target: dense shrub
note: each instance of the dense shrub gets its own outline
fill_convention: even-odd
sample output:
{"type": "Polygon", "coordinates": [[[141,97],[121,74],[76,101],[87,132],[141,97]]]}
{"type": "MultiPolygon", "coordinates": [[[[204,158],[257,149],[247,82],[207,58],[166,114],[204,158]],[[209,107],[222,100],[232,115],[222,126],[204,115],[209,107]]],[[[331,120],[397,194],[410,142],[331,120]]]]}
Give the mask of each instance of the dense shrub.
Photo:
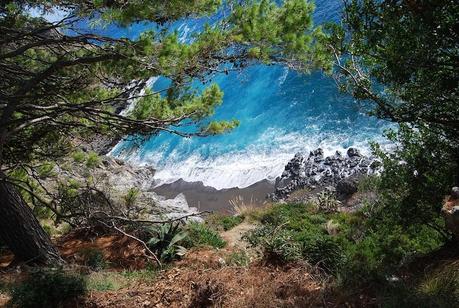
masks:
{"type": "Polygon", "coordinates": [[[376,223],[361,213],[324,213],[316,212],[314,205],[291,204],[276,205],[261,217],[261,225],[255,229],[247,233],[244,237],[252,246],[261,248],[264,257],[267,261],[280,262],[286,262],[303,259],[314,265],[319,266],[327,272],[334,275],[342,285],[359,287],[371,281],[382,281],[403,265],[410,261],[413,257],[433,250],[441,245],[441,239],[438,233],[432,229],[421,225],[402,227],[389,221],[376,223]]]}
{"type": "Polygon", "coordinates": [[[72,153],[72,157],[74,161],[78,163],[82,163],[85,159],[86,156],[84,152],[80,150],[81,151],[76,151],[72,153]]]}
{"type": "Polygon", "coordinates": [[[18,285],[13,287],[11,291],[11,303],[15,306],[23,308],[38,308],[59,307],[70,300],[74,299],[85,294],[86,292],[86,282],[83,277],[73,274],[69,274],[57,269],[53,269],[51,270],[39,270],[29,273],[28,278],[18,285]]]}
{"type": "Polygon", "coordinates": [[[285,229],[279,229],[273,228],[272,232],[262,239],[263,250],[264,256],[267,261],[276,262],[282,262],[295,261],[301,259],[302,253],[301,255],[302,250],[301,243],[295,240],[293,232],[285,229]]]}
{"type": "Polygon", "coordinates": [[[312,264],[320,266],[328,272],[335,273],[339,271],[342,264],[344,260],[344,253],[343,249],[337,241],[332,237],[328,235],[322,235],[320,234],[316,236],[312,236],[305,238],[301,240],[302,246],[302,254],[305,259],[312,264]]]}
{"type": "Polygon", "coordinates": [[[261,246],[264,257],[267,261],[284,262],[306,259],[313,264],[317,264],[328,269],[335,268],[342,258],[342,252],[339,245],[332,236],[328,235],[325,225],[328,219],[326,214],[314,213],[314,205],[290,204],[292,205],[279,205],[275,206],[261,218],[262,224],[261,226],[247,233],[244,238],[253,246],[261,246]]]}
{"type": "Polygon", "coordinates": [[[86,167],[91,168],[91,169],[96,167],[100,165],[101,161],[101,159],[97,153],[95,152],[89,152],[86,159],[86,167]]]}

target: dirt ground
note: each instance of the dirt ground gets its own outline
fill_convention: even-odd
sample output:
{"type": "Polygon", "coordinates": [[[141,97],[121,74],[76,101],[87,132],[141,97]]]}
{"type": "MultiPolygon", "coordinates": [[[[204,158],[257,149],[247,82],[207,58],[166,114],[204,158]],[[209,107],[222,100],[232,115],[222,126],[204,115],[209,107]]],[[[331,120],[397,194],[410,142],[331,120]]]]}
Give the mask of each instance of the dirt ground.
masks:
{"type": "Polygon", "coordinates": [[[223,265],[220,261],[222,255],[218,252],[207,250],[192,251],[185,259],[171,269],[161,273],[152,283],[143,283],[136,286],[109,292],[92,292],[81,304],[85,307],[224,307],[306,307],[323,306],[325,300],[322,296],[322,286],[319,279],[311,274],[311,270],[306,264],[297,264],[286,267],[271,267],[258,264],[254,264],[247,267],[235,267],[223,265]]]}
{"type": "MultiPolygon", "coordinates": [[[[318,276],[312,274],[312,269],[306,264],[293,264],[282,267],[268,266],[256,261],[247,266],[230,266],[224,261],[228,255],[243,248],[242,234],[254,226],[244,223],[222,234],[228,244],[227,248],[218,250],[207,248],[192,249],[185,257],[168,268],[159,272],[158,276],[151,280],[139,280],[114,291],[92,291],[84,298],[80,299],[76,307],[241,307],[304,307],[323,306],[324,300],[321,295],[323,290],[323,284],[318,276]]],[[[105,271],[116,271],[122,268],[143,268],[145,261],[142,250],[138,244],[124,237],[114,236],[105,236],[89,240],[82,240],[75,236],[70,236],[60,241],[59,246],[62,255],[69,263],[77,264],[82,262],[81,251],[90,248],[96,248],[102,251],[105,257],[115,267],[105,271]]],[[[10,279],[19,279],[21,274],[10,269],[7,275],[10,279]]],[[[0,293],[0,307],[5,307],[9,297],[0,293]]],[[[3,274],[2,281],[7,277],[3,274]]]]}
{"type": "Polygon", "coordinates": [[[140,284],[119,290],[108,292],[93,292],[80,304],[85,307],[235,307],[307,307],[328,306],[323,295],[325,280],[308,265],[299,263],[281,267],[265,265],[255,259],[255,252],[250,249],[242,239],[242,235],[256,226],[252,224],[244,222],[232,229],[221,234],[228,244],[225,249],[218,250],[207,248],[192,249],[181,261],[176,262],[171,269],[161,272],[154,281],[140,284]],[[229,254],[244,251],[253,261],[249,266],[231,266],[224,260],[229,254]]]}

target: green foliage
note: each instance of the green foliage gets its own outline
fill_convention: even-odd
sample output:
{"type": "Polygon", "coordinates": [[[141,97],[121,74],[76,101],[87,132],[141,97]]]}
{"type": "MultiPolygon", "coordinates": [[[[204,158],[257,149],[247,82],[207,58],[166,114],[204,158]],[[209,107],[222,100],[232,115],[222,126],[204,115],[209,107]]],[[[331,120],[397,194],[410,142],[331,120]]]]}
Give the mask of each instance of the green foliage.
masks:
{"type": "Polygon", "coordinates": [[[331,44],[337,56],[336,78],[342,90],[361,100],[362,107],[377,117],[389,120],[397,124],[396,130],[387,131],[386,136],[396,146],[388,154],[375,144],[374,153],[380,157],[384,168],[380,178],[372,183],[362,183],[360,190],[377,193],[377,199],[365,208],[365,214],[368,218],[364,225],[358,241],[349,246],[348,261],[342,272],[343,280],[353,277],[354,281],[369,279],[383,279],[386,275],[410,260],[413,256],[431,251],[451,238],[439,213],[445,196],[452,186],[457,186],[459,170],[458,159],[459,147],[457,142],[459,134],[457,123],[459,117],[458,98],[458,72],[455,68],[457,63],[459,32],[452,30],[459,16],[459,4],[455,1],[443,1],[421,0],[414,4],[409,1],[352,0],[346,3],[344,14],[344,29],[331,24],[331,44]]]}
{"type": "Polygon", "coordinates": [[[457,143],[459,132],[456,122],[459,117],[458,98],[458,72],[454,69],[458,53],[458,31],[449,31],[459,16],[459,4],[454,1],[440,1],[424,0],[416,2],[415,6],[408,2],[386,2],[353,0],[346,4],[344,15],[345,30],[334,25],[331,37],[336,52],[344,58],[338,65],[337,76],[343,90],[362,100],[364,104],[374,115],[398,123],[397,129],[387,131],[386,136],[397,147],[386,154],[378,145],[374,145],[374,152],[382,161],[384,170],[377,186],[378,202],[367,209],[374,225],[392,224],[403,229],[428,226],[442,234],[444,242],[450,237],[440,217],[440,210],[444,197],[458,182],[459,167],[458,160],[459,147],[457,143]]]}
{"type": "Polygon", "coordinates": [[[221,0],[199,0],[195,1],[181,0],[174,0],[165,2],[161,0],[145,1],[133,1],[128,3],[118,2],[114,2],[112,6],[107,7],[104,1],[96,0],[98,1],[94,1],[95,8],[102,10],[102,20],[106,22],[116,22],[122,25],[128,25],[139,20],[150,20],[161,24],[192,15],[198,16],[208,14],[214,12],[221,4],[221,0]]]}
{"type": "Polygon", "coordinates": [[[72,153],[72,157],[75,162],[80,163],[84,162],[86,158],[86,153],[80,150],[72,153]]]}
{"type": "Polygon", "coordinates": [[[188,236],[189,236],[187,232],[180,228],[180,224],[169,223],[171,224],[163,224],[156,228],[150,228],[149,232],[156,235],[148,240],[147,245],[159,256],[161,260],[166,261],[170,261],[181,257],[187,252],[186,248],[180,245],[180,244],[186,240],[188,236]]]}
{"type": "Polygon", "coordinates": [[[46,178],[55,175],[55,174],[53,171],[55,164],[51,162],[44,162],[38,167],[37,168],[38,176],[42,178],[46,178]]]}
{"type": "Polygon", "coordinates": [[[125,205],[127,208],[131,208],[135,203],[138,197],[140,192],[138,188],[130,188],[124,197],[125,205]]]}
{"type": "Polygon", "coordinates": [[[317,195],[317,206],[320,212],[325,212],[329,213],[333,212],[337,212],[340,205],[340,203],[336,198],[334,194],[334,193],[324,190],[317,195]]]}
{"type": "Polygon", "coordinates": [[[360,99],[369,100],[376,115],[399,123],[428,124],[433,129],[438,129],[441,135],[447,135],[453,140],[458,133],[456,122],[459,112],[457,107],[459,74],[455,68],[457,63],[459,32],[453,29],[459,16],[459,5],[457,1],[445,0],[420,0],[414,5],[408,1],[387,2],[375,0],[353,0],[346,3],[343,22],[346,29],[335,29],[335,49],[343,52],[344,57],[343,62],[344,70],[339,68],[343,89],[360,99]]]}
{"type": "Polygon", "coordinates": [[[80,296],[83,296],[86,292],[86,282],[83,277],[73,274],[66,273],[59,269],[51,269],[47,270],[39,270],[30,272],[25,280],[18,285],[14,286],[11,291],[11,303],[16,306],[25,308],[32,307],[34,308],[41,307],[45,308],[50,307],[58,307],[64,304],[68,304],[70,300],[75,299],[80,296]]]}
{"type": "MultiPolygon", "coordinates": [[[[9,149],[0,153],[4,170],[46,161],[53,163],[70,154],[74,161],[91,169],[101,164],[96,153],[70,152],[76,140],[90,141],[101,136],[114,140],[128,136],[135,136],[142,140],[165,130],[185,137],[214,135],[228,132],[240,125],[237,120],[211,121],[207,119],[222,102],[223,92],[212,80],[217,73],[240,68],[257,63],[278,64],[304,71],[319,67],[329,70],[332,61],[325,48],[323,31],[312,24],[313,4],[303,0],[273,1],[243,1],[231,3],[232,11],[222,0],[124,1],[17,1],[8,2],[1,7],[0,22],[2,33],[0,64],[3,68],[0,72],[1,87],[7,89],[0,112],[6,124],[3,130],[10,132],[1,145],[0,149],[9,149]],[[178,33],[168,31],[170,24],[183,18],[204,16],[224,11],[229,14],[194,34],[192,41],[180,42],[178,33]],[[155,30],[145,31],[134,39],[104,37],[99,28],[110,25],[128,28],[131,24],[155,22],[155,30]],[[55,9],[76,14],[52,25],[44,18],[32,16],[32,12],[50,13],[55,9]],[[163,76],[171,83],[157,94],[151,90],[139,91],[152,76],[163,76]],[[120,112],[133,97],[137,97],[132,112],[125,114],[120,112]],[[80,29],[82,20],[90,26],[84,32],[80,29]],[[11,74],[12,70],[26,72],[28,76],[11,74]],[[46,35],[34,35],[43,29],[48,29],[46,35]],[[31,75],[37,78],[26,81],[31,75]]],[[[78,187],[61,187],[59,194],[46,194],[52,202],[61,202],[60,197],[64,197],[64,207],[74,206],[74,214],[79,205],[76,199],[78,187]]],[[[51,165],[38,170],[41,177],[50,177],[51,165]]],[[[25,200],[32,204],[38,201],[28,196],[25,200]]]]}
{"type": "Polygon", "coordinates": [[[209,217],[206,221],[208,224],[217,229],[223,229],[221,230],[226,231],[230,230],[244,221],[245,217],[242,215],[231,216],[225,215],[216,214],[209,217]]]}
{"type": "Polygon", "coordinates": [[[421,224],[428,225],[438,230],[445,236],[444,226],[440,218],[440,211],[444,197],[454,184],[459,170],[455,152],[451,150],[451,142],[444,139],[439,139],[437,135],[433,133],[429,127],[422,127],[415,130],[403,124],[397,132],[389,131],[386,135],[399,146],[390,153],[385,153],[375,144],[375,152],[383,160],[384,168],[378,188],[383,199],[378,209],[381,216],[390,217],[391,221],[404,226],[415,224],[421,224]]]}
{"type": "Polygon", "coordinates": [[[418,225],[407,228],[386,220],[382,223],[364,217],[362,213],[317,213],[314,205],[292,204],[283,204],[274,206],[260,218],[261,225],[248,233],[243,237],[253,246],[262,248],[263,255],[266,260],[272,262],[288,262],[303,259],[314,265],[318,266],[338,278],[339,283],[346,286],[361,286],[371,281],[383,281],[386,277],[418,255],[427,253],[439,247],[441,240],[437,232],[425,226],[418,225]]]}
{"type": "Polygon", "coordinates": [[[379,224],[376,230],[369,231],[358,241],[346,243],[347,256],[347,260],[339,272],[339,280],[342,285],[348,285],[361,286],[367,283],[378,281],[383,282],[387,277],[391,275],[398,269],[412,261],[414,257],[428,253],[436,249],[441,245],[441,241],[435,231],[425,227],[422,228],[414,227],[407,230],[397,225],[391,225],[386,222],[386,224],[379,224]]]}
{"type": "Polygon", "coordinates": [[[237,120],[233,120],[229,121],[213,121],[209,123],[206,127],[202,129],[202,133],[208,135],[216,135],[224,133],[230,131],[238,126],[239,126],[240,122],[237,120]]]}
{"type": "Polygon", "coordinates": [[[265,259],[270,262],[283,262],[296,261],[301,259],[302,255],[302,247],[301,243],[295,240],[294,236],[294,232],[289,230],[272,228],[268,233],[263,239],[263,255],[265,259]]]}
{"type": "MultiPolygon", "coordinates": [[[[183,118],[190,117],[195,120],[198,120],[213,114],[214,108],[222,103],[223,93],[217,85],[213,84],[204,90],[201,95],[190,94],[179,99],[175,99],[171,102],[172,97],[162,97],[158,94],[153,94],[147,89],[146,96],[136,102],[135,106],[131,113],[131,117],[138,120],[143,120],[156,119],[165,120],[171,118],[183,118]]],[[[223,125],[227,122],[215,122],[215,125],[223,125]]]]}
{"type": "Polygon", "coordinates": [[[226,243],[221,237],[218,233],[205,224],[196,222],[192,222],[187,225],[187,231],[189,236],[187,238],[185,244],[186,247],[205,246],[210,246],[216,248],[222,248],[226,246],[226,243]]]}
{"type": "Polygon", "coordinates": [[[331,67],[331,55],[325,49],[321,43],[324,35],[320,27],[313,29],[312,13],[315,7],[312,2],[301,0],[287,0],[283,2],[282,6],[278,6],[272,1],[261,0],[263,1],[243,1],[241,5],[237,6],[233,15],[230,19],[234,24],[234,34],[236,38],[242,42],[253,45],[248,50],[248,55],[252,58],[260,60],[269,64],[272,60],[292,57],[298,60],[296,68],[301,70],[306,71],[312,67],[319,67],[329,71],[331,67]]]}
{"type": "Polygon", "coordinates": [[[100,165],[101,161],[101,160],[99,156],[96,152],[89,152],[87,156],[85,166],[91,169],[92,169],[100,165]]]}
{"type": "Polygon", "coordinates": [[[377,191],[381,184],[381,178],[382,177],[373,175],[371,176],[366,176],[359,179],[358,184],[358,191],[361,192],[377,192],[377,191]]]}

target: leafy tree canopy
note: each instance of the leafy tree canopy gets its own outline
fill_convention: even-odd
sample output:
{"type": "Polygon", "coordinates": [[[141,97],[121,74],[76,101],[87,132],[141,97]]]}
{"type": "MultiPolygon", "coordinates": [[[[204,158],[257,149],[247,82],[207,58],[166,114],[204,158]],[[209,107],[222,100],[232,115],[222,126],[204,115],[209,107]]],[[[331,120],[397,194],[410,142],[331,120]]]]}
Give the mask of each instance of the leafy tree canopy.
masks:
{"type": "Polygon", "coordinates": [[[390,1],[362,0],[351,0],[346,2],[343,20],[344,28],[334,26],[334,48],[339,68],[337,76],[342,89],[363,100],[369,100],[376,104],[374,112],[377,116],[397,122],[417,124],[423,123],[440,130],[442,134],[447,134],[450,138],[459,136],[459,109],[458,105],[459,93],[459,25],[459,2],[452,0],[433,0],[411,1],[404,0],[390,1]]]}
{"type": "Polygon", "coordinates": [[[343,26],[331,25],[331,40],[329,46],[335,54],[335,76],[341,89],[359,99],[373,115],[400,124],[396,130],[389,131],[387,135],[395,147],[389,153],[385,153],[376,144],[376,152],[383,160],[385,169],[381,181],[384,198],[377,216],[386,224],[399,224],[405,226],[416,224],[428,225],[443,233],[444,227],[440,218],[440,210],[444,197],[459,181],[459,73],[459,2],[451,0],[427,0],[415,1],[403,0],[389,1],[367,0],[350,0],[345,2],[343,26]]]}
{"type": "Polygon", "coordinates": [[[1,117],[0,122],[0,150],[2,169],[39,159],[62,154],[69,145],[66,141],[76,136],[86,137],[95,133],[118,137],[133,134],[145,137],[163,130],[186,136],[204,136],[229,131],[239,123],[235,120],[207,123],[204,119],[213,113],[215,108],[222,102],[223,94],[217,85],[211,85],[200,92],[191,87],[195,79],[207,84],[215,74],[224,73],[261,61],[267,64],[281,64],[305,71],[314,67],[331,68],[330,61],[321,42],[324,35],[320,29],[313,26],[311,15],[315,6],[305,0],[287,0],[280,5],[273,1],[226,1],[223,5],[220,0],[130,1],[54,1],[39,0],[35,1],[3,1],[0,7],[0,29],[1,33],[0,72],[1,117]],[[180,42],[177,33],[166,30],[171,23],[182,18],[209,15],[222,12],[224,16],[195,34],[191,42],[180,42]],[[99,34],[98,28],[111,23],[124,28],[137,22],[152,22],[153,30],[145,31],[136,39],[116,38],[99,34]],[[147,89],[145,93],[141,90],[151,76],[163,76],[171,80],[171,86],[157,93],[147,89]],[[31,14],[32,9],[47,12],[58,10],[66,17],[53,23],[31,14]],[[138,100],[134,108],[128,114],[120,113],[134,97],[138,100]],[[191,122],[198,124],[195,131],[181,130],[191,122]]]}

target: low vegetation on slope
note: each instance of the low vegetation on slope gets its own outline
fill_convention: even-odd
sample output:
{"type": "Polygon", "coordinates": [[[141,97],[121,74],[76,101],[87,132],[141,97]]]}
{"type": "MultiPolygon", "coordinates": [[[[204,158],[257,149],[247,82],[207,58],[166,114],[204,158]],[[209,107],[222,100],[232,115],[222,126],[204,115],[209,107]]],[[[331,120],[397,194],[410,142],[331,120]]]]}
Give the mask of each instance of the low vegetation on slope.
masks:
{"type": "MultiPolygon", "coordinates": [[[[368,202],[360,210],[353,212],[326,211],[316,202],[305,204],[274,204],[256,208],[245,208],[236,216],[211,215],[204,223],[192,222],[185,225],[167,226],[148,242],[152,250],[162,257],[162,270],[154,263],[136,263],[135,254],[128,254],[128,246],[140,258],[144,257],[137,242],[123,242],[124,252],[116,258],[126,258],[134,268],[129,270],[129,262],[122,265],[113,258],[118,242],[113,239],[91,241],[98,246],[81,245],[78,251],[63,255],[73,256],[80,255],[80,259],[74,259],[79,266],[67,269],[54,269],[23,274],[19,282],[3,284],[3,289],[11,298],[11,303],[27,307],[45,307],[51,303],[77,303],[91,307],[107,307],[111,305],[180,307],[196,305],[204,307],[218,306],[231,307],[299,307],[323,305],[337,306],[347,303],[358,306],[411,307],[453,307],[459,298],[459,263],[456,250],[443,244],[442,237],[434,230],[426,227],[422,229],[401,228],[395,224],[379,223],[373,211],[377,205],[368,202]],[[221,237],[233,229],[247,244],[247,248],[234,245],[234,239],[221,237]],[[50,287],[57,291],[46,292],[50,287]],[[429,265],[428,271],[423,265],[429,265]]],[[[374,190],[378,181],[372,179],[362,182],[361,191],[374,190]]],[[[76,247],[74,238],[68,240],[72,247],[76,247]]]]}

